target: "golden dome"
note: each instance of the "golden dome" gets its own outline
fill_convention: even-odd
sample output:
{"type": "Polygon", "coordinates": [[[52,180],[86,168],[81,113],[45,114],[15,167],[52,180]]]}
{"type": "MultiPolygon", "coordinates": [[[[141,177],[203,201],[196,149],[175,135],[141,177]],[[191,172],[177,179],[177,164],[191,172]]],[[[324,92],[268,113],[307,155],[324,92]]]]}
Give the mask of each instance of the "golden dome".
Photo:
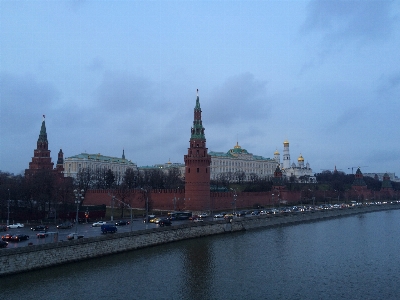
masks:
{"type": "Polygon", "coordinates": [[[238,141],[237,143],[234,147],[234,149],[241,149],[241,146],[238,145],[238,141]]]}
{"type": "Polygon", "coordinates": [[[274,153],[274,155],[280,155],[280,154],[277,149],[274,153]]]}
{"type": "Polygon", "coordinates": [[[302,161],[304,162],[304,159],[300,153],[300,157],[299,155],[298,160],[299,162],[302,161]]]}
{"type": "Polygon", "coordinates": [[[284,145],[289,145],[289,144],[288,140],[285,140],[284,143],[284,145]]]}

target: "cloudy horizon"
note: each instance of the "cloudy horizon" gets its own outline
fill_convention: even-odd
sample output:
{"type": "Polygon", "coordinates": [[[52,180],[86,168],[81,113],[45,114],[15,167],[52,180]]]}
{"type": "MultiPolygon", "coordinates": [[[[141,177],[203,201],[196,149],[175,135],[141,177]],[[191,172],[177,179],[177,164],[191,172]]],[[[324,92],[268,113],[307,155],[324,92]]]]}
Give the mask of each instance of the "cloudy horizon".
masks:
{"type": "Polygon", "coordinates": [[[400,173],[400,144],[397,124],[400,107],[400,4],[394,1],[353,1],[349,0],[329,1],[134,1],[0,1],[0,133],[0,171],[19,174],[29,167],[40,131],[42,115],[46,115],[46,125],[52,160],[56,164],[59,149],[63,150],[65,158],[85,152],[120,157],[124,148],[126,158],[140,166],[171,162],[183,163],[189,142],[197,89],[199,93],[208,151],[226,152],[237,144],[251,153],[272,158],[276,149],[283,155],[283,141],[289,140],[291,161],[296,163],[300,153],[315,173],[336,168],[350,174],[352,168],[360,166],[363,173],[400,173]]]}

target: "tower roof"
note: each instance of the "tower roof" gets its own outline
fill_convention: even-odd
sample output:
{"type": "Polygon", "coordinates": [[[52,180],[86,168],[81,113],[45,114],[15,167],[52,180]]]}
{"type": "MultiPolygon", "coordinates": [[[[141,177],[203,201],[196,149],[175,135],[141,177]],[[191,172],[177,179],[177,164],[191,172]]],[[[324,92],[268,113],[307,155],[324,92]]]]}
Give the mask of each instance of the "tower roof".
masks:
{"type": "Polygon", "coordinates": [[[191,139],[201,139],[205,140],[205,136],[204,131],[205,129],[202,124],[201,113],[200,103],[199,99],[198,90],[197,88],[197,93],[196,104],[194,110],[194,117],[193,126],[191,130],[191,139]]]}
{"type": "Polygon", "coordinates": [[[45,124],[45,120],[43,120],[42,123],[40,132],[38,140],[38,142],[41,142],[48,143],[47,136],[46,128],[45,124]]]}

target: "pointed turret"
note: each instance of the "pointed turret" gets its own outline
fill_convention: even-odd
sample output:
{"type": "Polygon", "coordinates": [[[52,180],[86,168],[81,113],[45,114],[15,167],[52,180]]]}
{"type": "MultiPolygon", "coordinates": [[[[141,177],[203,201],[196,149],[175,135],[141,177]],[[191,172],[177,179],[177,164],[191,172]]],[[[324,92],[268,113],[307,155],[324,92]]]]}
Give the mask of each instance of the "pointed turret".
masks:
{"type": "Polygon", "coordinates": [[[206,146],[206,141],[203,124],[202,124],[200,103],[199,99],[198,90],[197,91],[197,96],[194,111],[194,118],[193,125],[191,129],[190,147],[188,149],[188,154],[184,156],[185,166],[185,209],[190,210],[201,211],[213,209],[210,206],[210,171],[211,157],[208,153],[208,149],[206,146]]]}
{"type": "Polygon", "coordinates": [[[25,176],[29,177],[33,175],[39,171],[48,171],[53,170],[54,163],[51,161],[50,150],[48,150],[48,142],[45,121],[45,117],[43,114],[43,119],[39,135],[37,142],[37,147],[34,151],[34,156],[29,164],[29,169],[25,169],[25,176]]]}

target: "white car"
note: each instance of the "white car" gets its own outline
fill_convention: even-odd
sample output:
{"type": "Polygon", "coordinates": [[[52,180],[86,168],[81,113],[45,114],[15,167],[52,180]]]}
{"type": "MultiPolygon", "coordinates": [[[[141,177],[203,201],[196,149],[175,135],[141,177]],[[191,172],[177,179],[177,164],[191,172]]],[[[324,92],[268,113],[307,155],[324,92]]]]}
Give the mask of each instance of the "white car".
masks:
{"type": "Polygon", "coordinates": [[[223,218],[224,217],[226,213],[217,213],[219,214],[215,214],[214,217],[215,218],[223,218]]]}
{"type": "Polygon", "coordinates": [[[18,223],[14,224],[11,224],[7,226],[8,228],[13,229],[20,228],[24,227],[24,224],[18,223]]]}
{"type": "Polygon", "coordinates": [[[105,221],[99,221],[94,223],[93,222],[92,227],[98,227],[102,225],[107,224],[105,221]]]}

